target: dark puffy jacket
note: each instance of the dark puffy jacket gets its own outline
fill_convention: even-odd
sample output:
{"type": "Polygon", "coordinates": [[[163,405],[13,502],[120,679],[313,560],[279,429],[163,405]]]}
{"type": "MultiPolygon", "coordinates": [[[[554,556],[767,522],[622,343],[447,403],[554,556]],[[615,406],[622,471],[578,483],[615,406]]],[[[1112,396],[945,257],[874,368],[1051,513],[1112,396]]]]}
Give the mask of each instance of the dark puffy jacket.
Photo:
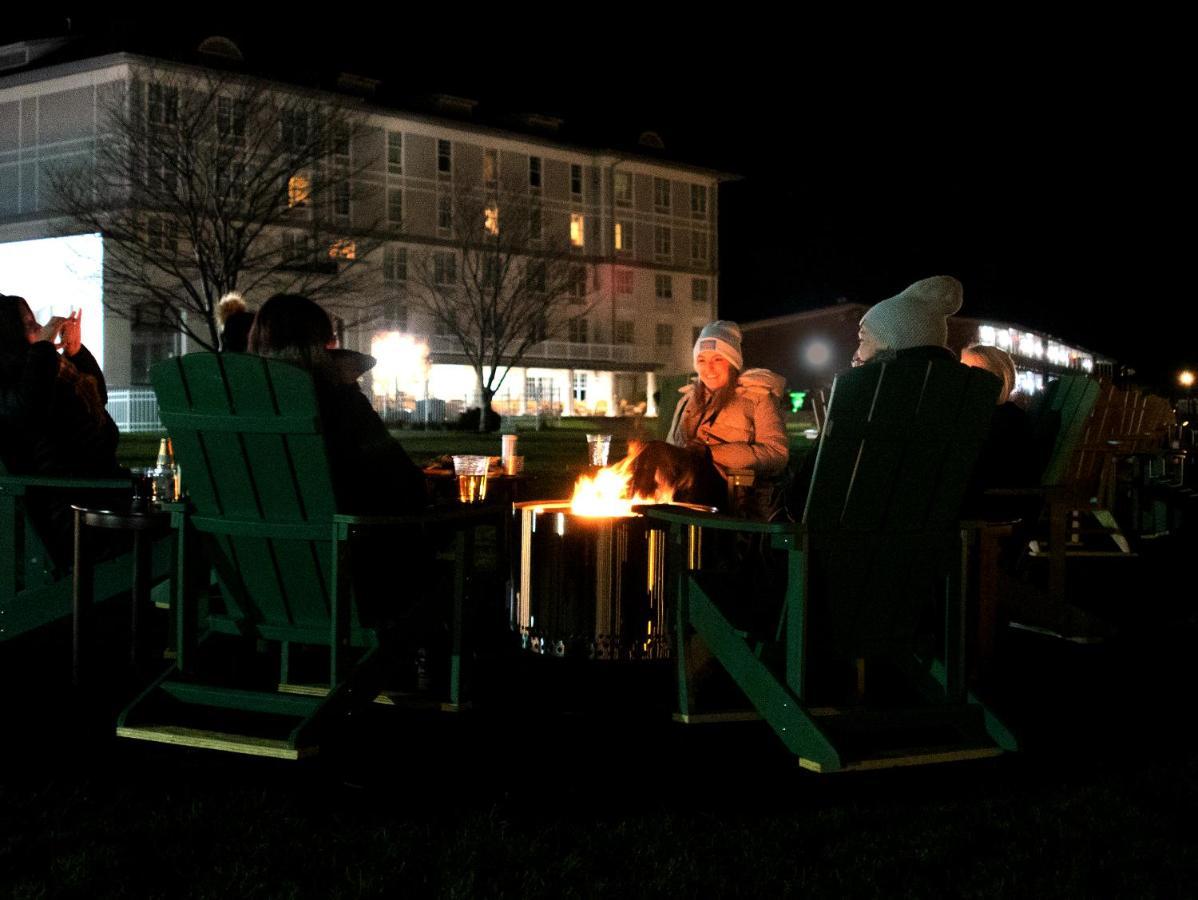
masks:
{"type": "MultiPolygon", "coordinates": [[[[85,347],[64,363],[51,343],[42,341],[31,345],[23,352],[0,354],[0,454],[8,468],[17,473],[82,478],[119,477],[123,472],[116,463],[118,429],[104,407],[107,399],[106,383],[97,361],[85,347]]],[[[52,555],[62,564],[70,557],[73,525],[71,503],[89,506],[113,503],[113,492],[92,492],[32,491],[29,496],[29,510],[50,545],[52,555]]]]}

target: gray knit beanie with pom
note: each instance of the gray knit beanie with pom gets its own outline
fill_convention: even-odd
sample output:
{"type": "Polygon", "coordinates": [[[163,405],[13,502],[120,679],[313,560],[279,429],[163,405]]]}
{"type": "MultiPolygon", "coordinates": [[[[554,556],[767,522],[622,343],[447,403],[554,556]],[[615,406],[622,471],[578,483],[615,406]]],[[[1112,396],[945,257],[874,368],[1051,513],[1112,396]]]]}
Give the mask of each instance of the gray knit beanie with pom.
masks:
{"type": "Polygon", "coordinates": [[[923,279],[909,286],[900,293],[873,306],[862,317],[860,324],[870,332],[885,349],[901,350],[919,346],[945,346],[947,342],[947,317],[957,312],[962,306],[963,290],[961,283],[955,278],[941,275],[923,279]]]}

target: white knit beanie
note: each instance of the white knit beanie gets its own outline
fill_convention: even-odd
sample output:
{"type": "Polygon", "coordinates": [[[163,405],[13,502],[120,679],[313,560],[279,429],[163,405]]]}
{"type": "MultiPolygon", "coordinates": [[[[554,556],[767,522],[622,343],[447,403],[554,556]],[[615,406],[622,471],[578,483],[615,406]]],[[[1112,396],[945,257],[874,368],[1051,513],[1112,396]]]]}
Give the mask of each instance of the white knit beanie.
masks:
{"type": "Polygon", "coordinates": [[[947,342],[947,317],[957,312],[962,306],[963,290],[961,283],[951,276],[934,276],[914,283],[897,295],[876,304],[865,313],[860,322],[885,349],[900,350],[920,346],[944,346],[947,342]]]}
{"type": "Polygon", "coordinates": [[[728,360],[731,365],[739,371],[743,369],[743,359],[741,347],[742,334],[740,328],[734,321],[720,320],[708,324],[702,329],[693,349],[693,356],[697,369],[697,359],[700,352],[705,351],[714,352],[728,360]]]}

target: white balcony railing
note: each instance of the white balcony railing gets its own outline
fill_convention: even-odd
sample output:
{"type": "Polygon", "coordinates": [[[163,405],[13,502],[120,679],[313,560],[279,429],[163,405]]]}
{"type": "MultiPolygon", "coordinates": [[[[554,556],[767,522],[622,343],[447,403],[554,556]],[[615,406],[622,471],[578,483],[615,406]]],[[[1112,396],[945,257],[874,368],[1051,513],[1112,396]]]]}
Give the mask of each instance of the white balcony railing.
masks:
{"type": "MultiPolygon", "coordinates": [[[[653,361],[645,349],[629,344],[580,343],[556,340],[541,342],[532,346],[525,353],[522,361],[551,360],[563,360],[581,362],[644,364],[653,361]]],[[[428,338],[430,353],[459,354],[463,352],[457,339],[448,335],[433,335],[428,338]]]]}
{"type": "Polygon", "coordinates": [[[157,399],[152,389],[146,388],[109,389],[107,409],[121,432],[152,432],[164,430],[159,417],[157,399]]]}

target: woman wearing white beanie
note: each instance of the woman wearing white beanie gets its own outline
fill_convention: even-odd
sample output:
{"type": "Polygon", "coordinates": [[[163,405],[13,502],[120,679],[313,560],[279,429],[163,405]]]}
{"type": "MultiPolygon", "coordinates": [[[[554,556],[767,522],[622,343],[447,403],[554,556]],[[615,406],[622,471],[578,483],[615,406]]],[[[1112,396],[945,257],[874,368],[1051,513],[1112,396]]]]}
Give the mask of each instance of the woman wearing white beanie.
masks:
{"type": "Polygon", "coordinates": [[[859,347],[853,358],[853,366],[861,365],[887,350],[895,353],[919,347],[941,347],[947,355],[947,319],[962,307],[963,293],[961,282],[950,276],[934,276],[913,283],[897,295],[882,301],[870,308],[861,319],[859,329],[859,347]]]}
{"type": "MultiPolygon", "coordinates": [[[[693,485],[675,496],[682,499],[724,507],[727,496],[726,479],[730,471],[751,471],[760,476],[773,476],[784,470],[789,454],[787,438],[779,407],[785,384],[783,377],[764,369],[743,370],[740,329],[735,322],[720,320],[704,326],[692,350],[698,380],[681,389],[666,443],[689,452],[695,462],[693,485]]],[[[642,463],[633,469],[644,484],[664,467],[671,454],[647,448],[642,463]]]]}

